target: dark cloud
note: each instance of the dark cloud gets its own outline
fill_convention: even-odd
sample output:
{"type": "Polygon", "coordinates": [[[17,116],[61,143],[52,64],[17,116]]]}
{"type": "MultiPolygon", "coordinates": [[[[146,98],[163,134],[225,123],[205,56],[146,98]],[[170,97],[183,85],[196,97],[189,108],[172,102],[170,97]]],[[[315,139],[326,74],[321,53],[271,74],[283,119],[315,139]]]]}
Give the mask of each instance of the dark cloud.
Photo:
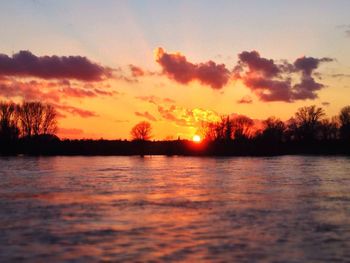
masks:
{"type": "Polygon", "coordinates": [[[320,59],[311,57],[307,57],[303,56],[305,57],[298,58],[294,63],[295,70],[300,71],[301,71],[303,75],[307,76],[311,76],[311,75],[315,69],[317,69],[320,63],[323,62],[332,62],[333,60],[333,59],[325,57],[320,59]]]}
{"type": "Polygon", "coordinates": [[[36,77],[46,79],[61,79],[59,78],[75,79],[83,81],[100,81],[111,76],[112,70],[92,62],[85,57],[79,56],[37,56],[28,51],[20,51],[11,56],[0,54],[0,76],[36,77]]]}
{"type": "Polygon", "coordinates": [[[326,107],[330,106],[330,102],[324,102],[320,103],[324,106],[328,106],[326,107]]]}
{"type": "Polygon", "coordinates": [[[319,67],[320,63],[327,62],[332,62],[333,59],[325,57],[320,59],[311,57],[302,57],[297,59],[294,63],[295,70],[300,71],[302,75],[300,83],[294,85],[293,90],[292,99],[294,100],[315,99],[318,97],[316,91],[320,90],[320,89],[324,88],[324,85],[315,81],[314,77],[312,75],[314,71],[319,67]]]}
{"type": "Polygon", "coordinates": [[[246,76],[243,79],[244,84],[254,92],[262,102],[263,101],[267,102],[272,101],[280,101],[291,102],[292,98],[291,91],[291,85],[289,80],[276,80],[267,78],[246,76]]]}
{"type": "Polygon", "coordinates": [[[214,89],[220,89],[227,84],[230,78],[230,72],[224,64],[217,64],[212,61],[197,64],[187,61],[186,57],[178,53],[167,53],[161,48],[156,48],[156,62],[160,64],[165,75],[181,84],[187,84],[195,80],[199,81],[201,84],[210,86],[214,89]]]}
{"type": "MultiPolygon", "coordinates": [[[[322,74],[315,72],[322,63],[335,61],[331,58],[300,57],[293,64],[285,60],[276,61],[263,57],[256,51],[244,51],[238,54],[238,62],[231,73],[224,64],[217,64],[212,61],[197,64],[189,62],[185,56],[179,53],[168,53],[159,47],[156,51],[156,61],[162,66],[163,72],[167,77],[183,84],[187,84],[194,80],[199,81],[202,85],[207,85],[215,89],[220,89],[229,83],[230,79],[240,80],[262,101],[279,101],[292,102],[297,100],[316,99],[318,91],[325,87],[322,83],[318,82],[322,79],[322,74]]],[[[237,103],[249,103],[249,100],[238,100],[237,103]]]]}
{"type": "Polygon", "coordinates": [[[254,72],[258,72],[262,74],[263,76],[268,77],[272,77],[277,76],[280,72],[280,68],[276,65],[272,59],[268,59],[260,57],[260,55],[257,51],[253,51],[249,52],[248,51],[244,51],[238,55],[239,60],[239,64],[242,64],[248,66],[249,70],[250,73],[254,72]]]}
{"type": "Polygon", "coordinates": [[[300,83],[294,85],[292,92],[292,100],[299,100],[312,99],[316,99],[318,96],[316,92],[324,87],[324,85],[315,81],[311,76],[303,76],[300,83]]]}
{"type": "Polygon", "coordinates": [[[244,84],[256,94],[261,101],[279,101],[292,102],[297,100],[316,99],[317,97],[317,91],[325,87],[323,84],[316,82],[313,76],[314,71],[318,68],[321,63],[334,61],[330,58],[323,58],[303,57],[299,58],[292,64],[285,61],[278,63],[271,59],[262,58],[257,51],[253,51],[249,52],[245,51],[238,55],[239,59],[238,65],[235,67],[234,74],[235,78],[242,80],[244,84]],[[300,81],[293,85],[292,82],[293,76],[296,77],[295,74],[300,74],[300,81]]]}
{"type": "Polygon", "coordinates": [[[151,114],[147,111],[146,111],[142,113],[140,112],[135,112],[135,115],[141,117],[143,117],[151,121],[157,121],[157,119],[151,114]]]}

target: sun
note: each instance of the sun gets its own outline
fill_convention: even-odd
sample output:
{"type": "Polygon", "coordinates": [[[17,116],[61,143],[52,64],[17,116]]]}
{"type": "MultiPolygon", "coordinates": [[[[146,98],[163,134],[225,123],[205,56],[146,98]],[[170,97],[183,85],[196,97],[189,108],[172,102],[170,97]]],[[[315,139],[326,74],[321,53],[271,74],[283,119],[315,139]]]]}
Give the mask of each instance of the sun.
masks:
{"type": "Polygon", "coordinates": [[[197,143],[199,143],[201,141],[201,137],[198,135],[194,135],[193,137],[193,141],[197,143]]]}

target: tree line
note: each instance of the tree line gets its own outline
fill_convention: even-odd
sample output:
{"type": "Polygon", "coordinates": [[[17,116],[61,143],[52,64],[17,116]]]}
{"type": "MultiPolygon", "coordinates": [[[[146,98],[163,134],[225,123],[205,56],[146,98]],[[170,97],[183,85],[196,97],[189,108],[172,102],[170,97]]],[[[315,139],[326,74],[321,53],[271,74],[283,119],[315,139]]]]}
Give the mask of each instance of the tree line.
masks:
{"type": "MultiPolygon", "coordinates": [[[[309,141],[307,142],[326,140],[350,140],[350,106],[343,107],[338,115],[331,118],[327,118],[323,108],[313,105],[299,108],[295,114],[288,121],[284,122],[278,118],[274,117],[270,117],[262,122],[262,127],[257,129],[254,120],[244,115],[233,116],[221,116],[220,120],[215,122],[203,122],[198,132],[206,142],[213,142],[222,141],[220,142],[255,140],[260,140],[280,143],[290,141],[309,141]]],[[[142,121],[134,126],[130,132],[133,140],[142,141],[150,140],[152,129],[150,122],[142,121]]]]}
{"type": "Polygon", "coordinates": [[[306,142],[329,140],[350,140],[350,106],[343,107],[338,115],[331,118],[327,118],[323,108],[313,105],[303,107],[298,109],[294,116],[285,122],[275,117],[270,117],[262,122],[262,128],[256,130],[254,121],[250,118],[246,116],[222,116],[220,121],[214,122],[204,123],[200,131],[204,139],[208,141],[233,141],[256,140],[260,140],[278,143],[291,141],[306,142]]]}
{"type": "Polygon", "coordinates": [[[23,138],[28,138],[43,135],[54,135],[57,131],[57,112],[53,106],[49,104],[45,104],[41,102],[25,102],[18,104],[11,102],[0,102],[0,142],[9,142],[23,138]]]}
{"type": "Polygon", "coordinates": [[[152,127],[150,123],[145,121],[136,124],[130,131],[132,141],[124,140],[60,140],[55,134],[57,130],[57,120],[58,114],[55,108],[51,105],[40,102],[24,102],[18,104],[11,102],[0,102],[0,154],[33,154],[54,155],[58,154],[69,155],[77,154],[120,155],[148,154],[183,155],[267,155],[290,154],[350,154],[350,106],[343,107],[337,116],[327,118],[323,108],[314,105],[299,108],[289,120],[283,121],[275,117],[271,117],[259,122],[261,127],[257,129],[257,123],[249,117],[240,115],[234,116],[222,116],[219,121],[203,123],[198,131],[205,143],[197,145],[187,140],[179,140],[151,141],[152,135],[152,127]]]}

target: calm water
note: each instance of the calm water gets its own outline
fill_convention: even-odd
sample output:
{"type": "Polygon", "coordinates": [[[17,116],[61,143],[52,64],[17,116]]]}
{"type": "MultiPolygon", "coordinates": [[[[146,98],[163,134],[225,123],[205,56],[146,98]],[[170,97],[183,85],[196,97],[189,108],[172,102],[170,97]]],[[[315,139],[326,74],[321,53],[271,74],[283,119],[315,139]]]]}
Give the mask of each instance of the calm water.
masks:
{"type": "Polygon", "coordinates": [[[19,261],[43,262],[70,261],[80,261],[85,262],[101,260],[124,261],[185,261],[285,262],[350,262],[350,157],[298,157],[286,156],[269,158],[203,158],[181,157],[84,157],[0,158],[0,262],[19,261]]]}

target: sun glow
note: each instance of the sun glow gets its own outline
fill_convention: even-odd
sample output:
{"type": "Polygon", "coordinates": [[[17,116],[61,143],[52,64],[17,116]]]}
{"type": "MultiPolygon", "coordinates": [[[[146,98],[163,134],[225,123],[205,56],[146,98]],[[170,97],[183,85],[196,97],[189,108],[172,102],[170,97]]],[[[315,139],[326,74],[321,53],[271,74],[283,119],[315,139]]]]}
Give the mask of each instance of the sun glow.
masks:
{"type": "Polygon", "coordinates": [[[198,135],[194,135],[193,137],[193,141],[197,143],[199,143],[201,141],[201,137],[198,135]]]}

